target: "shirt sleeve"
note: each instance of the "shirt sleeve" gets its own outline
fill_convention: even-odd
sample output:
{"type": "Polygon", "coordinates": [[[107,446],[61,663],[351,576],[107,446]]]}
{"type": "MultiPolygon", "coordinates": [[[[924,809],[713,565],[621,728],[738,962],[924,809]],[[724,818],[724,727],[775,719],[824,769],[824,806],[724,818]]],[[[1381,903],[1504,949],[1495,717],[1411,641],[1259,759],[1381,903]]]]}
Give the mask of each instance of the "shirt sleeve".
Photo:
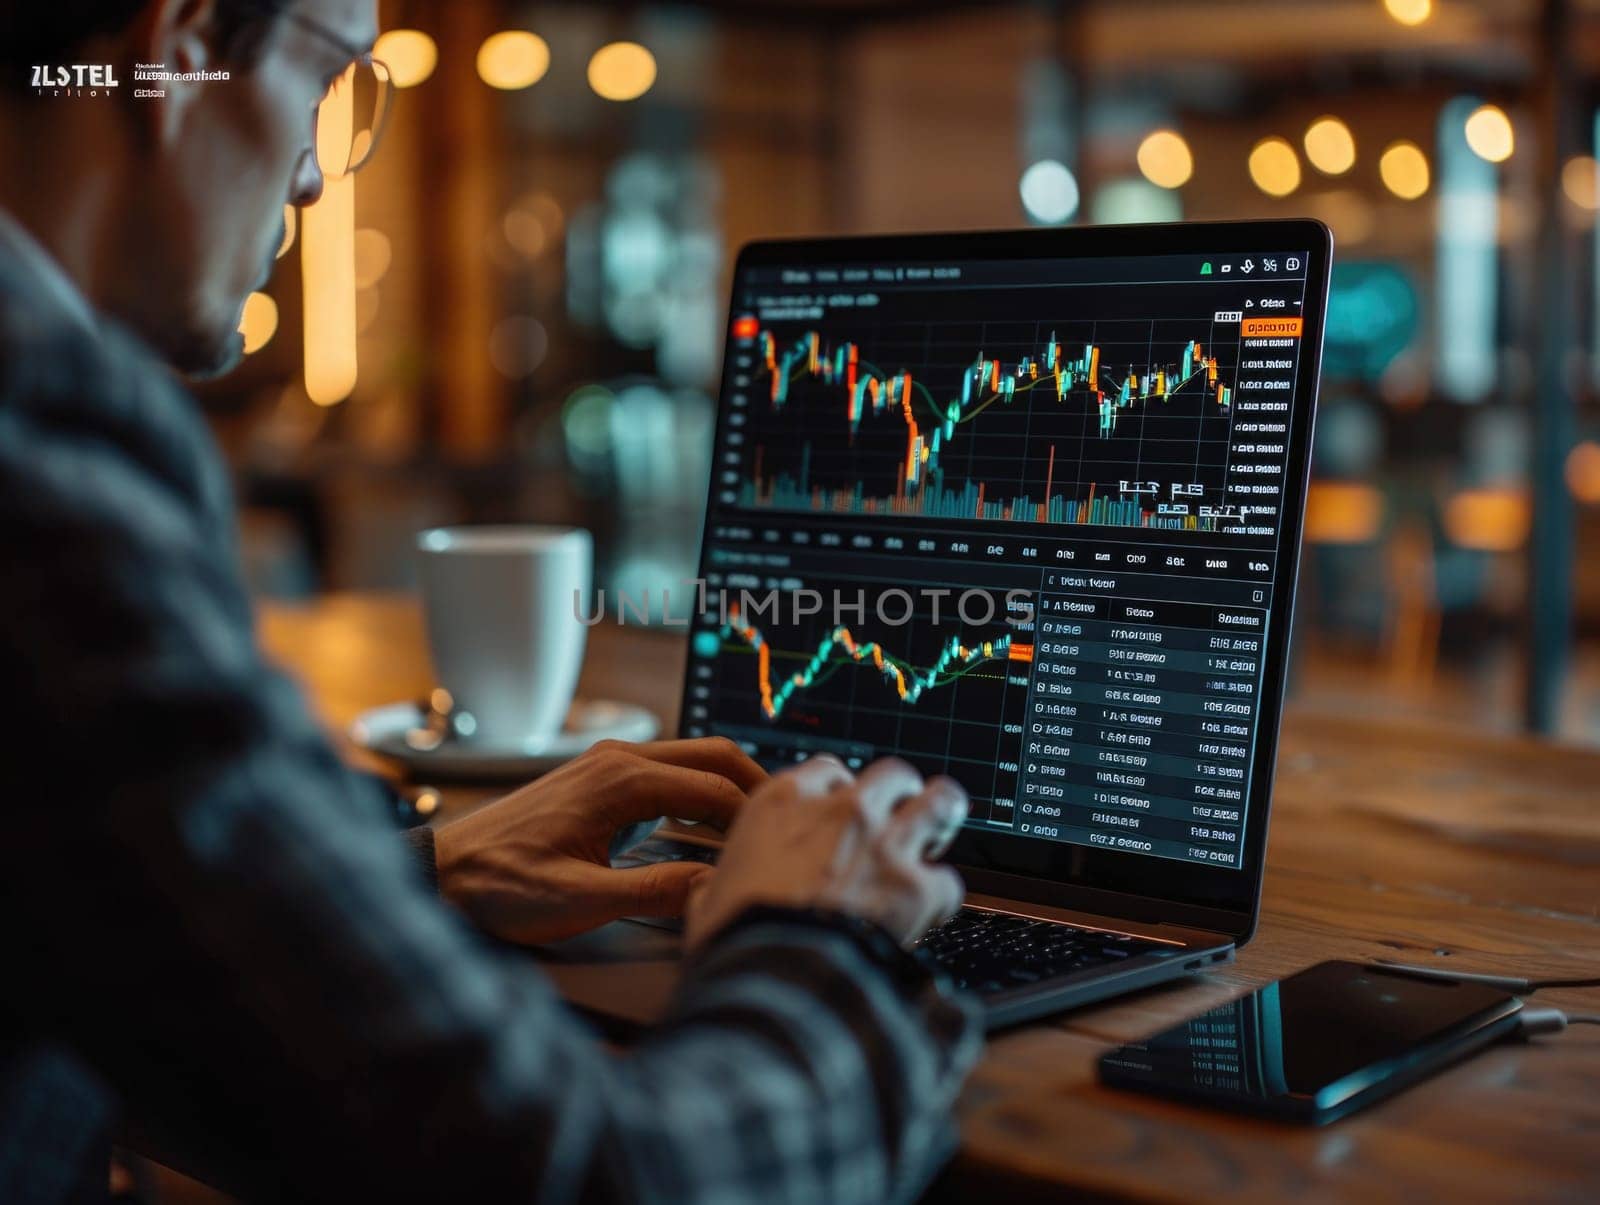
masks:
{"type": "Polygon", "coordinates": [[[371,785],[341,767],[290,684],[261,663],[215,490],[171,408],[188,402],[146,383],[116,391],[89,418],[75,389],[0,410],[0,521],[7,569],[0,593],[0,673],[9,743],[24,755],[0,758],[0,794],[9,816],[1,893],[16,920],[12,999],[24,1030],[64,1036],[141,1125],[162,1136],[183,1164],[252,1199],[389,1199],[878,1202],[912,1198],[951,1147],[950,1105],[980,1045],[975,1009],[864,938],[813,918],[765,914],[738,926],[691,965],[669,1022],[625,1054],[608,1051],[526,959],[487,942],[433,897],[371,785]]]}

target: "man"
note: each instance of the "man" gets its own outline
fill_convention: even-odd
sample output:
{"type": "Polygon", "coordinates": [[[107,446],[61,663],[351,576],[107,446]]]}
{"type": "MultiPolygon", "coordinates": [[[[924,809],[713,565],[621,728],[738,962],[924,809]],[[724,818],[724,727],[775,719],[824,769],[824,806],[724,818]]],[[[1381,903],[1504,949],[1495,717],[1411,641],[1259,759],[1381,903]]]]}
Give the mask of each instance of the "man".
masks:
{"type": "Polygon", "coordinates": [[[283,202],[312,203],[323,185],[311,147],[316,104],[375,33],[372,0],[51,0],[0,11],[0,638],[1,794],[8,817],[0,891],[11,924],[0,1053],[0,1199],[9,1203],[103,1198],[110,1138],[122,1132],[249,1199],[880,1201],[914,1196],[949,1147],[948,1109],[979,1042],[972,1012],[899,948],[959,905],[960,880],[930,863],[965,815],[960,788],[889,762],[855,778],[822,758],[772,780],[725,741],[605,747],[408,850],[384,822],[384,801],[336,761],[292,689],[260,663],[238,574],[224,473],[190,401],[148,351],[187,372],[221,371],[237,358],[239,308],[272,259],[283,202]],[[528,960],[479,935],[533,942],[639,912],[678,912],[688,903],[686,982],[666,1024],[624,1056],[606,1050],[567,1012],[528,960]],[[608,869],[605,849],[620,826],[667,812],[733,826],[721,868],[608,869]],[[133,63],[229,73],[229,80],[167,85],[165,98],[132,98],[133,63]],[[57,66],[109,64],[117,86],[60,89],[57,66]]]}

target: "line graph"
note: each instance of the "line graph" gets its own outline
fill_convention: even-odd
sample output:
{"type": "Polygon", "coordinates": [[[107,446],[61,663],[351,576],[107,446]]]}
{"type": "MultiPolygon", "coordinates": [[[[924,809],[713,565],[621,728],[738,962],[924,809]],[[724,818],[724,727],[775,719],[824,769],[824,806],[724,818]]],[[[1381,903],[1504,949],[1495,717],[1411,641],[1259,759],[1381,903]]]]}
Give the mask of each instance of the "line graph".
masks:
{"type": "Polygon", "coordinates": [[[798,615],[730,601],[725,614],[713,609],[699,616],[691,641],[686,705],[691,726],[702,732],[729,735],[779,762],[801,751],[831,750],[848,761],[865,753],[901,755],[925,774],[946,773],[960,780],[974,800],[974,815],[989,818],[1001,799],[1009,815],[1016,774],[1014,760],[999,753],[1023,724],[1035,649],[1032,624],[1007,623],[1004,591],[989,589],[993,612],[974,596],[968,599],[972,623],[951,606],[888,606],[884,601],[902,585],[875,575],[848,579],[846,585],[860,587],[859,604],[839,613],[798,615]]]}
{"type": "Polygon", "coordinates": [[[810,653],[776,651],[758,627],[742,618],[737,606],[730,609],[728,622],[721,627],[714,645],[707,643],[705,649],[719,648],[722,642],[735,638],[757,655],[756,681],[762,713],[769,719],[778,719],[792,696],[827,681],[841,666],[871,664],[894,690],[899,701],[913,706],[925,691],[949,684],[985,661],[1027,662],[1032,660],[1033,645],[1014,641],[1011,633],[966,645],[958,635],[947,639],[933,663],[920,668],[886,649],[880,641],[858,640],[848,627],[835,625],[810,653]],[[800,668],[784,673],[774,690],[772,660],[774,656],[805,662],[800,668]]]}
{"type": "Polygon", "coordinates": [[[1065,322],[1017,338],[1016,325],[953,363],[930,331],[920,341],[880,330],[869,336],[829,336],[817,327],[784,333],[744,318],[735,327],[748,391],[750,467],[732,500],[749,508],[1217,531],[1239,517],[1225,490],[1237,363],[1237,328],[1220,336],[1210,323],[1198,331],[1192,320],[1065,322]],[[1180,321],[1190,328],[1182,337],[1173,337],[1180,321]]]}

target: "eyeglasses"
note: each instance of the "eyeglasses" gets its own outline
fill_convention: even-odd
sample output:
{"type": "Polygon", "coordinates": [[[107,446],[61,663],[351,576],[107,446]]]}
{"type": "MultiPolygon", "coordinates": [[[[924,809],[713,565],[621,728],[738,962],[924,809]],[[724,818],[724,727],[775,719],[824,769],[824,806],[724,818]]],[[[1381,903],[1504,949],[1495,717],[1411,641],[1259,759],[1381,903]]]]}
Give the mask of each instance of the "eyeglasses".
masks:
{"type": "Polygon", "coordinates": [[[392,77],[386,65],[303,12],[288,10],[270,0],[232,0],[259,13],[287,20],[337,49],[349,62],[318,106],[314,123],[314,144],[320,170],[327,177],[336,178],[355,173],[372,158],[389,112],[393,93],[392,77]]]}
{"type": "Polygon", "coordinates": [[[319,106],[315,123],[315,143],[319,166],[325,176],[336,178],[356,172],[372,158],[389,112],[393,89],[389,71],[385,64],[369,55],[362,55],[354,59],[332,86],[319,106]]]}

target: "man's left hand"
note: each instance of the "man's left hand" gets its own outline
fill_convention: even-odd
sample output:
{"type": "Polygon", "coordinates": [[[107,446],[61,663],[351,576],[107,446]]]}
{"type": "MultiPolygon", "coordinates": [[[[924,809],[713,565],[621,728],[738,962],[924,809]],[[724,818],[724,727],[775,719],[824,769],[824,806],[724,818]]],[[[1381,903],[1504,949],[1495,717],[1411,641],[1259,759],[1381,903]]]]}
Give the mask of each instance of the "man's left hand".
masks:
{"type": "Polygon", "coordinates": [[[441,826],[436,833],[436,857],[440,892],[493,937],[529,945],[561,940],[625,916],[680,916],[692,890],[713,868],[699,863],[663,863],[629,869],[612,869],[608,863],[613,837],[629,826],[666,816],[705,822],[725,831],[750,790],[766,780],[767,774],[732,742],[718,737],[637,744],[603,741],[557,770],[459,820],[441,826]]]}

